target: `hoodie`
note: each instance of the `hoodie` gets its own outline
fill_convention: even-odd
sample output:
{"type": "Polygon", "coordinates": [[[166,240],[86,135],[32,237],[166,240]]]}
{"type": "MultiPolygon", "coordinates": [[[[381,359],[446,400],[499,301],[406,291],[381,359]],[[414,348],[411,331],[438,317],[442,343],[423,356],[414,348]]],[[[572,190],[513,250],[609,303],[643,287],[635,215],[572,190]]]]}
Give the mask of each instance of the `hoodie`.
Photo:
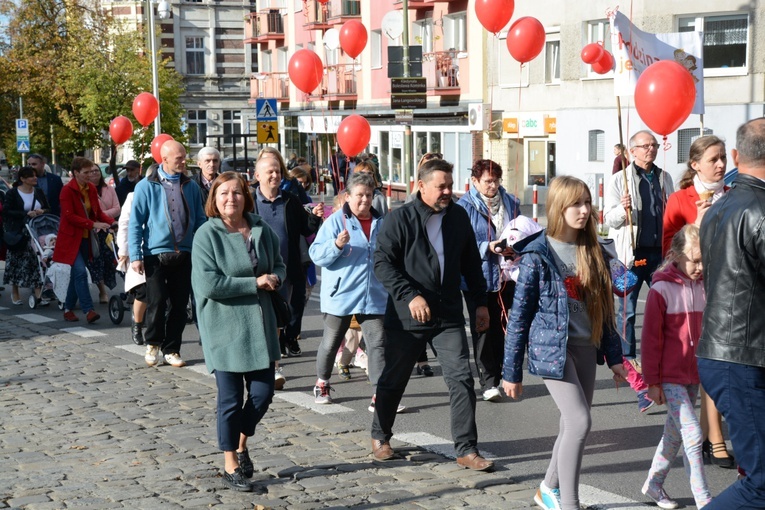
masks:
{"type": "Polygon", "coordinates": [[[699,383],[696,354],[696,350],[701,333],[703,312],[706,301],[702,279],[692,280],[672,263],[665,268],[654,273],[645,308],[645,317],[651,319],[644,322],[641,340],[642,369],[645,382],[650,385],[665,383],[686,385],[699,383]]]}

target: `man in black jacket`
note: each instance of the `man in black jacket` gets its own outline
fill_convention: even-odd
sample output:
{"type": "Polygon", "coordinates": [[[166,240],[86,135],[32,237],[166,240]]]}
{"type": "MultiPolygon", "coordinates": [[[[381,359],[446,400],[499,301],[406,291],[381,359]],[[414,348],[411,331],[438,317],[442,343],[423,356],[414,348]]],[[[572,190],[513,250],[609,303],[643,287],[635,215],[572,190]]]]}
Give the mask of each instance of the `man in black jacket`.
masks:
{"type": "Polygon", "coordinates": [[[137,160],[130,160],[125,163],[124,167],[126,171],[126,176],[120,180],[115,189],[121,207],[123,205],[129,193],[134,192],[136,184],[142,179],[140,165],[137,160]]]}
{"type": "Polygon", "coordinates": [[[765,181],[765,117],[746,122],[737,131],[736,148],[732,150],[733,163],[739,170],[732,189],[707,210],[701,221],[701,245],[704,283],[707,297],[702,332],[697,351],[699,373],[702,385],[728,423],[731,440],[739,466],[747,474],[716,497],[704,508],[712,510],[765,508],[765,410],[765,305],[762,300],[765,295],[765,181]]]}
{"type": "Polygon", "coordinates": [[[221,164],[221,159],[219,151],[212,147],[203,147],[198,153],[196,158],[197,164],[200,168],[200,172],[191,177],[200,187],[203,209],[205,206],[212,183],[218,175],[221,164]]]}
{"type": "Polygon", "coordinates": [[[482,458],[478,453],[475,414],[476,399],[473,378],[469,364],[469,353],[462,306],[461,277],[465,277],[469,293],[476,304],[476,328],[480,333],[489,327],[485,281],[481,268],[481,258],[466,210],[452,203],[452,164],[440,159],[427,162],[418,171],[418,198],[387,215],[378,237],[375,255],[375,275],[389,293],[385,319],[386,342],[384,370],[378,382],[372,431],[372,451],[377,460],[389,460],[395,455],[389,443],[397,409],[416,361],[428,341],[432,343],[437,353],[450,394],[451,426],[458,464],[466,468],[484,471],[493,469],[493,463],[482,458]]]}
{"type": "Polygon", "coordinates": [[[37,187],[43,191],[47,199],[50,206],[50,213],[60,217],[60,194],[63,188],[63,183],[61,178],[49,171],[46,171],[46,158],[38,154],[31,154],[27,160],[27,164],[35,170],[38,178],[37,187]]]}

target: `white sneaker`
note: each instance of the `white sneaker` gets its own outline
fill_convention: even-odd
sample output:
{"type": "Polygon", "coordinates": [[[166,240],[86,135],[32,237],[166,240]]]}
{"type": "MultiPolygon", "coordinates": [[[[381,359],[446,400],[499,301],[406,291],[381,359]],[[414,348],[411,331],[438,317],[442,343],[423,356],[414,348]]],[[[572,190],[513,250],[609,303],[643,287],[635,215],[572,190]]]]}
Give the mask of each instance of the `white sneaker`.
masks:
{"type": "Polygon", "coordinates": [[[544,481],[542,481],[534,497],[535,503],[541,508],[545,510],[561,510],[561,502],[560,491],[558,488],[552,489],[545,485],[544,481]]]}
{"type": "Polygon", "coordinates": [[[159,347],[157,346],[147,345],[145,355],[145,361],[149,367],[158,365],[160,361],[159,352],[159,347]]]}
{"type": "Polygon", "coordinates": [[[284,375],[283,376],[283,371],[282,367],[276,367],[275,370],[274,380],[274,384],[275,390],[281,390],[285,387],[286,379],[284,375]]]}
{"type": "Polygon", "coordinates": [[[667,494],[662,487],[657,488],[653,487],[649,484],[645,484],[642,489],[642,493],[647,496],[655,502],[659,508],[670,510],[678,509],[679,505],[676,501],[671,499],[667,494]]]}
{"type": "Polygon", "coordinates": [[[497,387],[491,387],[483,392],[483,401],[498,402],[502,399],[502,395],[500,391],[497,387]]]}
{"type": "Polygon", "coordinates": [[[316,404],[332,404],[333,400],[329,392],[332,391],[331,385],[327,382],[318,382],[314,388],[314,400],[316,404]]]}
{"type": "Polygon", "coordinates": [[[186,365],[185,361],[180,357],[178,353],[171,353],[166,355],[165,353],[164,358],[167,363],[172,366],[178,368],[182,367],[186,365]]]}

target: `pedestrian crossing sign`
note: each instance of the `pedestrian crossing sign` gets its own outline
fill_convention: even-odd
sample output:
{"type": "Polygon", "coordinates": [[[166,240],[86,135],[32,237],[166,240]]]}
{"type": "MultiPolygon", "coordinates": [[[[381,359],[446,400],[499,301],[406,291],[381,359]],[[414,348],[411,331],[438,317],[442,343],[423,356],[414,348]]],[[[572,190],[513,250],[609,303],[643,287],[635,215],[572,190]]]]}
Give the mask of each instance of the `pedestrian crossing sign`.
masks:
{"type": "Polygon", "coordinates": [[[256,101],[256,108],[257,120],[262,121],[278,120],[277,119],[278,110],[276,98],[258,98],[256,101]]]}
{"type": "Polygon", "coordinates": [[[279,143],[278,123],[274,121],[268,122],[258,121],[257,132],[257,139],[259,144],[275,143],[279,143]]]}
{"type": "Polygon", "coordinates": [[[30,148],[29,141],[27,140],[17,140],[17,152],[20,153],[28,153],[30,152],[30,148]]]}

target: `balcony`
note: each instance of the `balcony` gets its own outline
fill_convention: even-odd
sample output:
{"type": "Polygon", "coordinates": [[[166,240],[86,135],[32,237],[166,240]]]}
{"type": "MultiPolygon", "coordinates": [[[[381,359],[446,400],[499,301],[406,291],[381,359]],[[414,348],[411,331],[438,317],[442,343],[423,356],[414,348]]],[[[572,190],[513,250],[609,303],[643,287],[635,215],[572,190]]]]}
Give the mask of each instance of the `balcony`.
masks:
{"type": "Polygon", "coordinates": [[[361,15],[360,0],[332,0],[327,3],[328,22],[333,25],[341,25],[352,19],[359,19],[360,21],[361,15]]]}
{"type": "Polygon", "coordinates": [[[287,72],[276,72],[274,73],[254,73],[251,77],[251,87],[249,104],[254,104],[257,98],[275,98],[281,102],[289,102],[289,90],[290,80],[287,72]]]}
{"type": "Polygon", "coordinates": [[[423,54],[422,71],[427,83],[428,95],[444,96],[457,95],[461,94],[459,70],[458,60],[456,51],[442,51],[438,52],[428,53],[423,54]]]}
{"type": "Polygon", "coordinates": [[[324,30],[332,28],[332,23],[328,22],[329,14],[329,10],[327,5],[322,5],[316,0],[306,0],[304,7],[303,16],[304,14],[303,28],[307,30],[324,30]]]}
{"type": "Polygon", "coordinates": [[[337,101],[341,100],[352,101],[358,99],[357,91],[356,72],[353,64],[339,64],[337,65],[327,66],[326,71],[321,84],[321,99],[329,101],[337,101]]]}
{"type": "Polygon", "coordinates": [[[261,43],[273,40],[284,40],[284,33],[283,18],[280,9],[269,9],[258,12],[249,13],[245,28],[245,44],[261,43]]]}
{"type": "MultiPolygon", "coordinates": [[[[408,7],[410,10],[425,9],[432,8],[435,4],[440,3],[447,3],[459,0],[408,0],[408,7]]],[[[396,0],[394,3],[394,8],[399,9],[403,9],[403,0],[396,0]]]]}

